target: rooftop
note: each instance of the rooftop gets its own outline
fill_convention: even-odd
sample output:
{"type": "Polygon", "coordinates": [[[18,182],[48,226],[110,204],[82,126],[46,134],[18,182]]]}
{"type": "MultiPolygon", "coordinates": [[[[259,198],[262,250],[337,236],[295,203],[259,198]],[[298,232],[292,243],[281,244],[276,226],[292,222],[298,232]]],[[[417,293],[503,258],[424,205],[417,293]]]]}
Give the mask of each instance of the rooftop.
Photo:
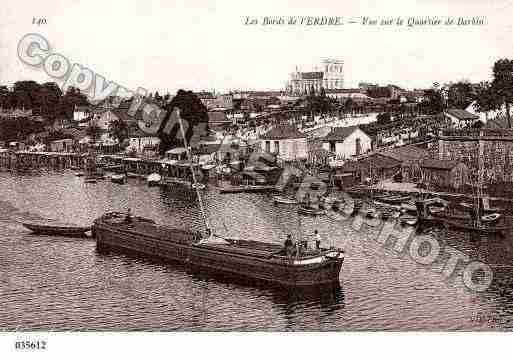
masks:
{"type": "Polygon", "coordinates": [[[343,141],[357,129],[359,129],[359,125],[355,125],[353,126],[341,127],[337,127],[333,128],[329,134],[324,137],[324,141],[343,141]]]}
{"type": "Polygon", "coordinates": [[[421,162],[421,167],[423,168],[427,168],[445,170],[450,170],[452,169],[461,162],[454,160],[444,160],[430,159],[426,159],[421,162]]]}
{"type": "Polygon", "coordinates": [[[291,139],[306,138],[306,135],[301,132],[295,127],[288,125],[278,125],[263,135],[261,138],[267,140],[274,140],[291,139]]]}
{"type": "Polygon", "coordinates": [[[476,115],[469,112],[465,110],[453,108],[447,110],[447,114],[448,114],[455,117],[460,120],[465,121],[472,120],[476,120],[480,117],[476,115]]]}
{"type": "Polygon", "coordinates": [[[403,162],[411,160],[420,160],[425,158],[429,156],[428,151],[418,147],[414,145],[408,145],[396,147],[379,152],[378,153],[384,156],[394,159],[398,161],[403,162]]]}

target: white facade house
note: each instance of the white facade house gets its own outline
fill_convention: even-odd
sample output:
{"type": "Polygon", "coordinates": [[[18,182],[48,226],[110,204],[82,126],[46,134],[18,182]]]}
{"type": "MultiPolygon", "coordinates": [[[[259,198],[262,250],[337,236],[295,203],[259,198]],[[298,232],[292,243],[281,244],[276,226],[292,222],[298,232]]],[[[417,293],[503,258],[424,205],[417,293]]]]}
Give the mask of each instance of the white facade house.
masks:
{"type": "Polygon", "coordinates": [[[77,122],[81,122],[85,120],[91,116],[92,112],[89,106],[75,106],[73,114],[73,120],[77,122]]]}
{"type": "Polygon", "coordinates": [[[343,127],[333,128],[331,132],[322,140],[322,148],[336,155],[336,160],[345,160],[354,156],[358,156],[371,150],[372,144],[372,138],[368,135],[357,126],[350,126],[348,127],[343,127]]]}
{"type": "Polygon", "coordinates": [[[139,129],[137,129],[129,134],[129,144],[125,151],[129,152],[134,151],[137,153],[142,153],[146,150],[156,150],[160,143],[160,138],[155,136],[151,136],[145,133],[139,129]]]}
{"type": "Polygon", "coordinates": [[[262,150],[266,152],[276,154],[278,158],[284,161],[303,160],[307,159],[308,157],[307,137],[296,128],[288,125],[279,125],[266,133],[260,138],[260,145],[262,150]]]}
{"type": "Polygon", "coordinates": [[[480,116],[469,112],[465,110],[452,108],[444,112],[445,117],[451,124],[455,128],[462,128],[467,127],[471,125],[475,122],[480,119],[480,116]]]}

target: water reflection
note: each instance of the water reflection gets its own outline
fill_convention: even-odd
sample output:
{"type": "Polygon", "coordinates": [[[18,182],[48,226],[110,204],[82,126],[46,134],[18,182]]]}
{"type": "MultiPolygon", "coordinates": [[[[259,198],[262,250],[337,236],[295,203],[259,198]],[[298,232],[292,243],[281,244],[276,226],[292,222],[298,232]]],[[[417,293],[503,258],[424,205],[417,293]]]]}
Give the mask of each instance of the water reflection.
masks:
{"type": "Polygon", "coordinates": [[[223,280],[188,271],[184,266],[114,253],[96,253],[94,240],[77,240],[60,237],[33,237],[16,221],[31,218],[52,218],[89,225],[93,219],[109,210],[122,211],[130,207],[135,215],[153,218],[159,223],[182,228],[201,229],[203,225],[194,191],[178,186],[170,188],[147,187],[143,181],[132,179],[124,186],[105,181],[87,185],[69,170],[61,173],[26,174],[19,176],[0,172],[0,260],[6,281],[2,281],[0,301],[0,325],[4,328],[77,330],[360,330],[464,329],[475,330],[510,328],[513,324],[513,281],[511,277],[513,252],[509,238],[497,239],[489,237],[472,238],[457,232],[437,231],[436,235],[443,243],[462,251],[472,259],[490,264],[495,274],[490,288],[482,293],[473,293],[464,287],[460,275],[448,283],[440,273],[412,261],[408,255],[400,256],[383,248],[369,231],[356,231],[348,221],[334,221],[327,218],[302,218],[300,223],[293,207],[275,206],[269,194],[220,194],[214,191],[204,191],[204,204],[212,225],[218,233],[235,237],[265,241],[282,241],[288,233],[309,237],[317,228],[325,240],[345,249],[346,257],[341,274],[342,287],[319,291],[284,291],[223,280]]]}

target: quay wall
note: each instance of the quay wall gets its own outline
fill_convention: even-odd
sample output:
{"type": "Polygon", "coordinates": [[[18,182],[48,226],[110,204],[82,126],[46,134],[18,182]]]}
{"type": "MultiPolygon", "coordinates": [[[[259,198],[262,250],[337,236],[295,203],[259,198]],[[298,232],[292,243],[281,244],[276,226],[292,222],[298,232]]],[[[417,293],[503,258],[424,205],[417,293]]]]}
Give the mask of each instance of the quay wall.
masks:
{"type": "Polygon", "coordinates": [[[484,183],[490,183],[513,182],[513,130],[484,130],[472,132],[468,131],[459,135],[455,133],[440,136],[438,143],[438,159],[443,160],[455,160],[463,162],[471,169],[471,173],[477,175],[479,169],[481,169],[484,183]]]}

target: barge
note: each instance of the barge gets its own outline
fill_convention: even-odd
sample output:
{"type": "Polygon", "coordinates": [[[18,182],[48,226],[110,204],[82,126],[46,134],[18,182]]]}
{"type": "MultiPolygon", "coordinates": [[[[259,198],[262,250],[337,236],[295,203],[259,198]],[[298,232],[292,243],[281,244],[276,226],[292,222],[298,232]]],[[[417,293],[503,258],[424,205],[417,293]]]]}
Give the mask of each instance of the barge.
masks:
{"type": "MultiPolygon", "coordinates": [[[[190,148],[186,145],[185,149],[189,159],[190,172],[207,232],[205,237],[201,233],[156,224],[153,220],[130,216],[130,210],[126,215],[114,212],[104,214],[93,222],[92,234],[96,239],[98,251],[111,249],[132,252],[141,255],[157,257],[167,260],[182,263],[189,269],[195,269],[225,278],[244,278],[246,283],[263,282],[282,287],[306,287],[332,285],[339,285],[339,275],[344,258],[343,251],[336,248],[309,250],[304,247],[302,241],[298,240],[295,245],[289,237],[282,245],[265,242],[241,239],[233,239],[217,236],[212,232],[204,210],[201,196],[195,174],[190,148]]],[[[179,119],[182,138],[186,138],[178,108],[174,108],[172,115],[179,119]]]]}
{"type": "Polygon", "coordinates": [[[97,248],[100,252],[112,250],[135,253],[181,263],[188,268],[228,277],[242,278],[252,281],[269,283],[282,287],[307,287],[339,284],[339,276],[344,257],[343,251],[339,249],[321,249],[317,251],[299,250],[293,255],[287,254],[282,245],[257,241],[226,239],[214,236],[205,239],[200,233],[154,224],[151,220],[135,217],[127,221],[125,215],[118,213],[108,213],[94,221],[92,232],[97,242],[97,248]]]}

